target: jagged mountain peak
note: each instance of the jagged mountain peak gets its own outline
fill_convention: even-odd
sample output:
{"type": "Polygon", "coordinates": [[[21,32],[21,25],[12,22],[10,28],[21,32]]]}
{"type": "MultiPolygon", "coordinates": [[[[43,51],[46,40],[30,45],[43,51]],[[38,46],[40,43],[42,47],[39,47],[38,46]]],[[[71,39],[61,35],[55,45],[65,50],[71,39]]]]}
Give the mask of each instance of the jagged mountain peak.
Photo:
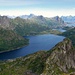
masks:
{"type": "Polygon", "coordinates": [[[0,16],[0,26],[4,28],[8,28],[10,24],[10,19],[6,16],[0,16]]]}
{"type": "Polygon", "coordinates": [[[20,18],[27,19],[34,17],[36,16],[33,14],[29,14],[31,15],[23,15],[19,16],[20,18]]]}

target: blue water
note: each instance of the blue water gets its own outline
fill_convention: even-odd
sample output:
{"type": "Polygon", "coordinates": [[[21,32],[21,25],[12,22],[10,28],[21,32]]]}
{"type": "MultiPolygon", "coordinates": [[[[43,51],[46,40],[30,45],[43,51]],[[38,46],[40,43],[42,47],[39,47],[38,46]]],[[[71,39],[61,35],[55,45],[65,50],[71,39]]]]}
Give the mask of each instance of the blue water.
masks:
{"type": "Polygon", "coordinates": [[[19,49],[12,51],[1,53],[0,54],[0,60],[4,60],[11,59],[19,57],[26,56],[26,55],[34,53],[41,50],[49,50],[53,47],[59,42],[63,40],[65,37],[61,36],[59,36],[51,34],[47,34],[45,35],[30,36],[26,36],[24,37],[29,39],[29,45],[19,49]]]}

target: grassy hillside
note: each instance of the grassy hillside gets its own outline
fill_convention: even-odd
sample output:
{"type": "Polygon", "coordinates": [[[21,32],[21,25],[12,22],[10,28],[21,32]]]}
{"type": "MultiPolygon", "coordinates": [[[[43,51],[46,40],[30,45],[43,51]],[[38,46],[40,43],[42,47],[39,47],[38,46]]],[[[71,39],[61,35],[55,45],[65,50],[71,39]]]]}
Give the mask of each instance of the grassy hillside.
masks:
{"type": "Polygon", "coordinates": [[[65,32],[60,35],[62,35],[66,37],[67,37],[72,40],[73,45],[75,46],[75,28],[72,28],[70,29],[65,32]]]}
{"type": "Polygon", "coordinates": [[[19,35],[14,32],[10,30],[6,30],[0,27],[0,52],[14,49],[21,47],[28,44],[28,40],[26,39],[25,39],[19,35]]]}

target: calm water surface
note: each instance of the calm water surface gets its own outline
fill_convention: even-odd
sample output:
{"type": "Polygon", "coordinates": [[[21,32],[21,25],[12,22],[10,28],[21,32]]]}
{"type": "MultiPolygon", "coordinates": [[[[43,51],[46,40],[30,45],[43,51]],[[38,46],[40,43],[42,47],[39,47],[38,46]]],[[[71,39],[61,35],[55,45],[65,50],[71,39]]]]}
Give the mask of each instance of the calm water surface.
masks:
{"type": "Polygon", "coordinates": [[[30,36],[26,36],[24,37],[29,39],[29,45],[19,49],[12,51],[1,53],[0,54],[0,60],[4,60],[11,59],[19,57],[26,56],[26,55],[34,53],[41,50],[49,50],[53,47],[59,42],[63,40],[65,37],[61,36],[59,36],[51,34],[47,34],[45,35],[30,36]]]}

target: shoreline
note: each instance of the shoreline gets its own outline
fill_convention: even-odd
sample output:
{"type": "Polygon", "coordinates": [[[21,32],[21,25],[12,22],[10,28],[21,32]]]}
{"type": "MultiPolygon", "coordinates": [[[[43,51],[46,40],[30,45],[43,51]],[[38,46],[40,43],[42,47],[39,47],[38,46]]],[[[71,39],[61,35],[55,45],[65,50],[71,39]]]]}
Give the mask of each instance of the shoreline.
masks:
{"type": "Polygon", "coordinates": [[[24,46],[13,49],[4,51],[1,51],[0,54],[3,53],[7,52],[14,51],[16,50],[24,47],[28,45],[24,45],[24,46]]]}

